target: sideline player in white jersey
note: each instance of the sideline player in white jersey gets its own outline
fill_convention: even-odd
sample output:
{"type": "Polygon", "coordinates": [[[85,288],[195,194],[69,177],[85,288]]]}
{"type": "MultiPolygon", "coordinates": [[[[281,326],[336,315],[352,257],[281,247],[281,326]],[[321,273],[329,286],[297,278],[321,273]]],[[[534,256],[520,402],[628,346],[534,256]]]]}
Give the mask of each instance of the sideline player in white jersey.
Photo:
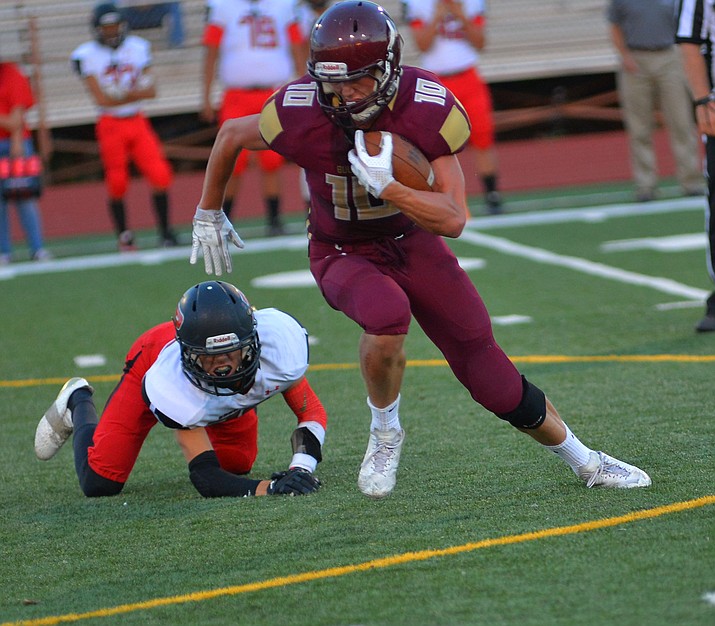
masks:
{"type": "MultiPolygon", "coordinates": [[[[306,36],[301,27],[297,0],[212,0],[208,6],[208,16],[203,38],[205,53],[203,73],[201,118],[213,124],[217,119],[211,101],[212,86],[216,72],[224,90],[218,115],[218,122],[222,124],[229,119],[259,113],[264,103],[279,86],[305,71],[306,53],[306,36]]],[[[280,182],[279,171],[285,160],[273,151],[265,151],[258,156],[258,163],[262,173],[262,189],[267,218],[267,231],[269,235],[279,235],[284,231],[280,216],[280,182]]],[[[247,153],[237,160],[223,203],[223,211],[230,216],[234,199],[238,192],[240,175],[246,170],[248,164],[247,153]]]]}
{"type": "Polygon", "coordinates": [[[419,66],[436,74],[440,80],[459,100],[468,114],[472,128],[470,142],[475,150],[476,166],[484,188],[487,211],[492,214],[502,213],[502,199],[497,187],[497,160],[494,148],[494,126],[492,116],[492,103],[489,88],[478,71],[480,52],[486,44],[485,26],[486,22],[484,0],[402,0],[406,20],[411,28],[415,43],[420,53],[419,66]]]}
{"type": "Polygon", "coordinates": [[[109,200],[109,208],[118,238],[119,251],[134,250],[134,235],[128,227],[124,199],[130,179],[129,164],[131,160],[152,187],[152,201],[159,231],[159,245],[166,247],[176,246],[177,240],[169,225],[169,210],[168,191],[173,179],[172,169],[164,154],[158,137],[143,112],[142,100],[156,98],[156,87],[149,71],[152,61],[150,43],[143,38],[129,34],[127,21],[119,9],[112,3],[98,4],[93,11],[91,23],[95,38],[78,46],[70,56],[74,70],[82,79],[98,110],[96,132],[109,200]]]}
{"type": "Polygon", "coordinates": [[[307,331],[290,315],[272,308],[255,311],[237,287],[220,281],[205,281],[187,290],[179,301],[173,319],[148,330],[138,338],[128,352],[122,376],[99,419],[92,399],[93,389],[84,378],[69,379],[36,428],[35,453],[42,461],[52,458],[73,432],[74,459],[80,486],[87,497],[116,495],[122,491],[149,431],[158,423],[175,430],[177,440],[188,463],[190,480],[202,496],[299,495],[315,492],[321,484],[313,474],[321,457],[327,423],[326,412],[304,375],[308,367],[307,331]],[[257,455],[257,405],[280,393],[299,421],[291,437],[293,454],[287,471],[276,472],[269,480],[255,480],[241,476],[250,472],[257,455]]]}

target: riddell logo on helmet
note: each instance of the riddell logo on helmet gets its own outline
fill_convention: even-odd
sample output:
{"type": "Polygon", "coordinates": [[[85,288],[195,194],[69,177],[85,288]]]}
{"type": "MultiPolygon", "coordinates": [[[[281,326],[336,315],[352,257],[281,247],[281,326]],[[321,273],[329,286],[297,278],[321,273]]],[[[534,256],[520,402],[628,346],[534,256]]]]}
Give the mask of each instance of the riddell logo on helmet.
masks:
{"type": "Polygon", "coordinates": [[[215,350],[219,350],[239,345],[238,336],[234,333],[225,334],[206,338],[206,349],[211,351],[215,350]]]}
{"type": "Polygon", "coordinates": [[[341,76],[347,74],[347,65],[342,62],[317,62],[315,68],[316,73],[323,74],[329,76],[341,76]]]}

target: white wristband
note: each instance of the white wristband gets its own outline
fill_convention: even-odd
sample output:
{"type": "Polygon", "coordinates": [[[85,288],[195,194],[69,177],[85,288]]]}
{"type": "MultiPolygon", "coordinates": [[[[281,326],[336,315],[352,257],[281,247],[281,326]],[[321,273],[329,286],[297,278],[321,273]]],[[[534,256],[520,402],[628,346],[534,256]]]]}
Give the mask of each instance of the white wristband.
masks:
{"type": "Polygon", "coordinates": [[[316,459],[310,455],[303,453],[297,453],[293,455],[293,456],[289,466],[290,469],[295,468],[300,468],[312,473],[314,472],[316,468],[318,463],[316,459]]]}

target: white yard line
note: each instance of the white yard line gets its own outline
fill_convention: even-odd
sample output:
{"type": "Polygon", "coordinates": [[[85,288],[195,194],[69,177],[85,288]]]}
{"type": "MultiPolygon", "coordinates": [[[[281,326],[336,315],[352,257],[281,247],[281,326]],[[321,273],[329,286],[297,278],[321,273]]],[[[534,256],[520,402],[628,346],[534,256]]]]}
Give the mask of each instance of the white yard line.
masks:
{"type": "MultiPolygon", "coordinates": [[[[42,274],[67,271],[74,271],[133,265],[156,265],[166,262],[184,259],[188,264],[191,248],[186,246],[164,249],[160,248],[126,253],[111,253],[59,259],[49,261],[16,263],[0,267],[0,280],[5,280],[21,276],[42,274]]],[[[254,240],[245,242],[245,248],[240,251],[236,248],[231,252],[238,254],[254,253],[278,250],[298,250],[306,248],[306,239],[305,234],[254,240]]],[[[203,268],[204,261],[200,257],[196,266],[203,268]]]]}
{"type": "Polygon", "coordinates": [[[580,258],[557,254],[550,251],[513,242],[507,239],[470,231],[466,231],[461,234],[460,240],[491,249],[514,256],[519,256],[537,262],[572,269],[586,274],[624,283],[647,287],[661,292],[686,298],[703,300],[709,295],[709,291],[688,286],[666,278],[648,276],[580,258]]]}
{"type": "Polygon", "coordinates": [[[699,233],[686,234],[658,237],[648,237],[608,241],[600,244],[600,250],[604,252],[616,252],[640,250],[652,250],[667,253],[702,249],[706,249],[707,245],[707,237],[704,231],[699,233]]]}
{"type": "MultiPolygon", "coordinates": [[[[532,212],[472,218],[468,225],[481,231],[506,227],[525,226],[574,222],[599,222],[609,219],[641,215],[700,210],[704,208],[704,198],[671,199],[644,203],[615,204],[597,207],[532,212]]],[[[647,287],[689,299],[701,301],[709,295],[707,291],[683,285],[669,279],[647,276],[573,257],[569,257],[533,247],[517,244],[505,239],[466,230],[459,239],[477,245],[499,250],[504,253],[521,256],[539,262],[565,267],[604,278],[647,287]]],[[[0,280],[6,280],[20,276],[131,265],[152,265],[183,259],[188,263],[190,248],[186,246],[168,249],[155,249],[122,254],[114,253],[53,260],[45,262],[14,263],[0,268],[0,280]]],[[[248,240],[243,250],[232,250],[233,255],[291,249],[296,250],[304,249],[307,243],[305,235],[301,234],[274,238],[248,240]]],[[[199,258],[198,267],[202,267],[204,261],[199,258]]]]}
{"type": "Polygon", "coordinates": [[[504,227],[527,226],[538,224],[548,224],[578,222],[596,223],[615,218],[643,215],[670,213],[705,209],[705,199],[701,197],[686,197],[681,198],[641,203],[627,203],[590,207],[557,210],[535,211],[523,213],[476,217],[469,220],[468,225],[481,230],[504,227]]]}

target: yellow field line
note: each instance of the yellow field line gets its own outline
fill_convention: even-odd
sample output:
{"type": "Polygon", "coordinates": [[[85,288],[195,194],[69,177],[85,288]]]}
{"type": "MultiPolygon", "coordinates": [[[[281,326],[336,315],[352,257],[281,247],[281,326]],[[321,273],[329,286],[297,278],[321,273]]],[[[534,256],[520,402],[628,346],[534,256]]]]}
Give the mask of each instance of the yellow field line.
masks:
{"type": "MultiPolygon", "coordinates": [[[[603,362],[644,363],[660,363],[664,362],[683,363],[707,363],[715,361],[715,355],[660,354],[655,355],[602,355],[580,356],[558,355],[534,355],[509,357],[514,363],[546,364],[603,362]]],[[[0,388],[16,388],[47,385],[63,385],[68,378],[54,378],[14,380],[0,380],[0,388]]],[[[348,369],[356,369],[360,366],[356,363],[329,363],[310,365],[310,371],[334,371],[348,369]]],[[[448,365],[444,359],[429,359],[427,360],[407,360],[407,367],[440,367],[448,365]]],[[[85,378],[91,382],[116,382],[120,376],[116,374],[88,376],[85,378]]]]}
{"type": "Polygon", "coordinates": [[[100,618],[171,605],[202,601],[220,597],[249,593],[361,572],[392,567],[403,564],[475,551],[480,549],[514,544],[602,529],[715,504],[715,494],[695,499],[590,522],[489,539],[447,548],[410,552],[351,565],[312,571],[240,585],[161,598],[81,613],[75,613],[0,624],[0,626],[44,626],[78,621],[83,619],[100,618]]]}

